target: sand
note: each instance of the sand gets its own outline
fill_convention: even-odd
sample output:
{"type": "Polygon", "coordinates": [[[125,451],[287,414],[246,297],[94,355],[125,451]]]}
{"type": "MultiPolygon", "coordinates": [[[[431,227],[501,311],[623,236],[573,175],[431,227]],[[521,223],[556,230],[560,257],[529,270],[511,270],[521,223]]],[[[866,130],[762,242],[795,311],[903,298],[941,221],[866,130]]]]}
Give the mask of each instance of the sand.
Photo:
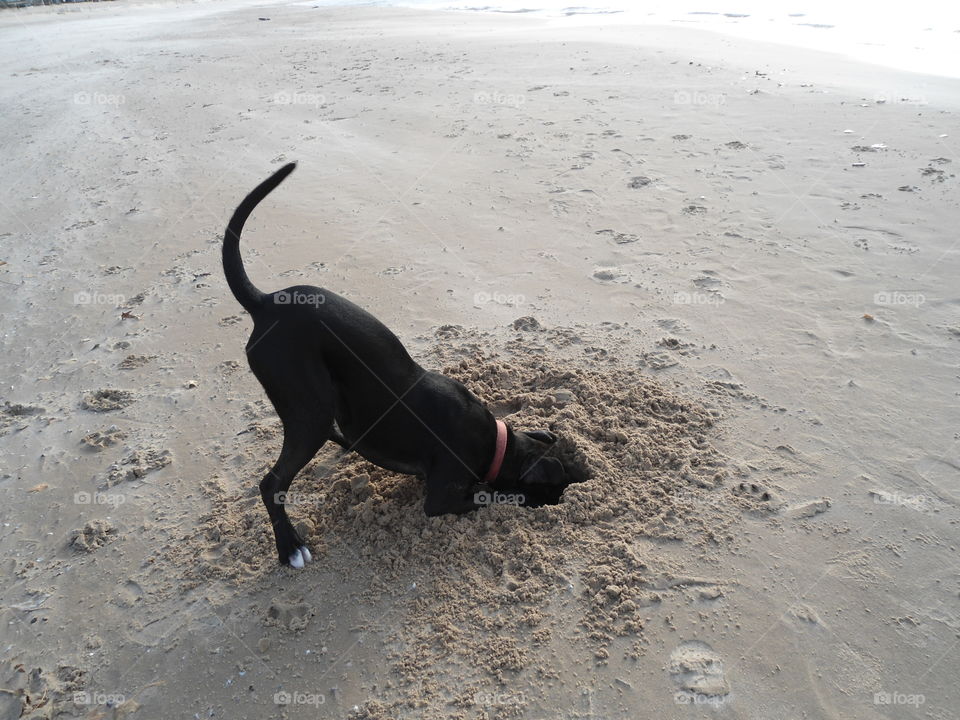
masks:
{"type": "Polygon", "coordinates": [[[634,718],[638,717],[953,718],[960,699],[960,590],[958,586],[957,303],[957,81],[875,68],[833,56],[722,37],[691,29],[571,26],[532,17],[224,1],[181,4],[103,3],[2,13],[4,196],[0,205],[0,264],[4,392],[0,398],[3,588],[0,717],[634,718]],[[517,428],[550,428],[562,437],[560,452],[585,473],[560,504],[529,509],[500,503],[463,518],[425,518],[419,484],[326,447],[293,485],[289,508],[316,558],[303,572],[278,567],[256,485],[282,440],[277,419],[243,359],[250,322],[228,292],[219,264],[220,235],[233,207],[253,185],[289,159],[300,167],[250,219],[242,248],[251,276],[264,290],[310,282],[344,294],[382,318],[425,366],[455,375],[517,428]]]}

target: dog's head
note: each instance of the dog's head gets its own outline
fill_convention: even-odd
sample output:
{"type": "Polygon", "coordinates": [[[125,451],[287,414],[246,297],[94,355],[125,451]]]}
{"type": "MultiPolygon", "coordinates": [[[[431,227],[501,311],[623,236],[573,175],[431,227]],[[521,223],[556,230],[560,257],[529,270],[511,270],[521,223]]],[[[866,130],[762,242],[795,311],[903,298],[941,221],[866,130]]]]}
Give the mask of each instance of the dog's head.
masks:
{"type": "Polygon", "coordinates": [[[504,468],[509,470],[508,477],[502,477],[500,481],[517,486],[530,486],[565,487],[569,482],[566,470],[562,462],[550,454],[553,445],[557,442],[557,437],[551,432],[544,429],[534,431],[513,431],[512,461],[504,468]]]}

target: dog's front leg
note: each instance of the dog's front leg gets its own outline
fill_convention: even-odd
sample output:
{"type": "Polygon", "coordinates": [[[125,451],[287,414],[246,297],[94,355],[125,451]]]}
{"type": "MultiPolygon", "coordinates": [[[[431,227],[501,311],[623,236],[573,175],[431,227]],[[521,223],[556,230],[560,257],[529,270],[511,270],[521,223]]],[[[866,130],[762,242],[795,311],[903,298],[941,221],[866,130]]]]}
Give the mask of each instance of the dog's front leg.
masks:
{"type": "Polygon", "coordinates": [[[426,474],[426,494],[424,502],[424,511],[426,515],[431,517],[449,513],[456,514],[461,514],[475,510],[478,506],[475,495],[476,487],[476,479],[464,476],[468,471],[461,466],[455,468],[449,463],[440,463],[426,474]]]}

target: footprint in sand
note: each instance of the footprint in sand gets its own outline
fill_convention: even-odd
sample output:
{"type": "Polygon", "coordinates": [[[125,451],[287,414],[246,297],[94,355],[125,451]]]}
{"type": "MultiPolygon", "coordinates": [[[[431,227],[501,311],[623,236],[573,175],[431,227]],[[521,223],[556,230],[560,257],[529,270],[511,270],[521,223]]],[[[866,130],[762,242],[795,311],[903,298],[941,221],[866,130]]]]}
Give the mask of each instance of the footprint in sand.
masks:
{"type": "Polygon", "coordinates": [[[136,480],[165,467],[173,461],[171,450],[156,448],[134,450],[122,459],[112,464],[109,469],[107,479],[100,487],[104,489],[114,486],[122,482],[136,480]]]}
{"type": "Polygon", "coordinates": [[[95,225],[96,225],[96,222],[91,220],[84,220],[82,221],[77,221],[70,226],[64,229],[68,231],[70,230],[81,229],[95,225]]]}
{"type": "Polygon", "coordinates": [[[731,690],[724,674],[722,658],[708,644],[697,640],[683,642],[671,653],[669,671],[672,679],[678,688],[674,700],[679,704],[718,704],[723,702],[731,690]]]}
{"type": "Polygon", "coordinates": [[[72,665],[60,664],[56,670],[45,670],[41,667],[32,666],[28,673],[20,662],[11,661],[0,667],[0,685],[4,690],[0,695],[0,717],[5,718],[66,716],[75,713],[76,699],[86,685],[85,672],[72,665]]]}
{"type": "Polygon", "coordinates": [[[83,437],[81,441],[84,445],[97,451],[99,451],[116,444],[126,438],[126,434],[114,425],[103,431],[94,431],[83,437]]]}
{"type": "Polygon", "coordinates": [[[641,356],[639,365],[651,368],[653,370],[661,370],[678,365],[678,361],[668,353],[660,351],[654,351],[650,352],[644,352],[641,356]]]}
{"type": "Polygon", "coordinates": [[[787,509],[787,515],[793,519],[801,519],[813,517],[826,511],[831,507],[832,503],[829,498],[822,497],[804,502],[793,506],[787,509]]]}
{"type": "Polygon", "coordinates": [[[277,626],[289,630],[304,630],[314,613],[308,604],[302,601],[289,602],[282,599],[274,599],[269,605],[263,623],[268,626],[277,626]]]}
{"type": "Polygon", "coordinates": [[[40,415],[45,412],[45,408],[34,405],[6,402],[4,407],[0,408],[0,437],[12,431],[18,432],[28,427],[33,417],[43,422],[49,423],[51,418],[40,415]]]}
{"type": "Polygon", "coordinates": [[[639,240],[639,237],[633,234],[617,232],[611,229],[603,229],[595,232],[595,235],[607,235],[617,244],[621,245],[634,243],[639,240]]]}
{"type": "Polygon", "coordinates": [[[228,376],[233,374],[240,370],[240,363],[234,360],[227,360],[220,363],[217,368],[222,376],[228,376]]]}
{"type": "Polygon", "coordinates": [[[788,608],[788,615],[797,627],[804,628],[821,625],[822,621],[815,608],[809,605],[802,603],[798,603],[788,608]]]}
{"type": "Polygon", "coordinates": [[[143,601],[144,592],[142,586],[132,579],[128,579],[123,585],[116,587],[114,594],[113,603],[122,608],[134,608],[143,601]]]}
{"type": "Polygon", "coordinates": [[[110,521],[105,519],[94,519],[87,522],[84,527],[73,530],[70,536],[69,544],[73,549],[84,552],[91,552],[107,544],[116,537],[117,531],[110,521]]]}
{"type": "Polygon", "coordinates": [[[671,331],[672,332],[683,332],[689,330],[689,326],[680,320],[671,318],[662,318],[655,321],[658,327],[662,329],[671,331]]]}
{"type": "Polygon", "coordinates": [[[600,267],[595,269],[591,276],[596,281],[603,283],[620,282],[628,282],[630,278],[620,268],[613,266],[608,267],[600,267]]]}
{"type": "Polygon", "coordinates": [[[781,503],[774,493],[762,485],[750,482],[740,482],[732,488],[731,492],[747,504],[752,512],[760,514],[772,514],[778,512],[781,508],[781,503]]]}
{"type": "Polygon", "coordinates": [[[748,497],[765,502],[771,500],[772,496],[770,492],[759,485],[752,483],[746,483],[742,482],[733,489],[734,494],[744,497],[748,497]]]}
{"type": "Polygon", "coordinates": [[[153,355],[151,356],[143,355],[129,355],[118,364],[118,368],[126,370],[142,367],[150,362],[158,356],[153,355]]]}
{"type": "Polygon", "coordinates": [[[135,397],[132,391],[111,389],[102,389],[87,394],[83,397],[81,405],[84,409],[99,412],[104,412],[116,410],[127,407],[135,401],[135,397]]]}

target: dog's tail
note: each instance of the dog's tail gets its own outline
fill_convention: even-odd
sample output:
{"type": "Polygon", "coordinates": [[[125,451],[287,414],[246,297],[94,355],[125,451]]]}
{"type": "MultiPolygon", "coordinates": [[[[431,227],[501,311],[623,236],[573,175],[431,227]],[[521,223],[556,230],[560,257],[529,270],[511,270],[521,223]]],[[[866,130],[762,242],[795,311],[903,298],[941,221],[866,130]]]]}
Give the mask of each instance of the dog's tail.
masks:
{"type": "Polygon", "coordinates": [[[297,163],[289,163],[260,184],[247,196],[237,208],[228,224],[224,238],[222,255],[224,271],[229,287],[240,304],[251,313],[262,304],[266,295],[254,286],[245,271],[239,249],[240,234],[247,219],[256,206],[295,169],[297,163]]]}

